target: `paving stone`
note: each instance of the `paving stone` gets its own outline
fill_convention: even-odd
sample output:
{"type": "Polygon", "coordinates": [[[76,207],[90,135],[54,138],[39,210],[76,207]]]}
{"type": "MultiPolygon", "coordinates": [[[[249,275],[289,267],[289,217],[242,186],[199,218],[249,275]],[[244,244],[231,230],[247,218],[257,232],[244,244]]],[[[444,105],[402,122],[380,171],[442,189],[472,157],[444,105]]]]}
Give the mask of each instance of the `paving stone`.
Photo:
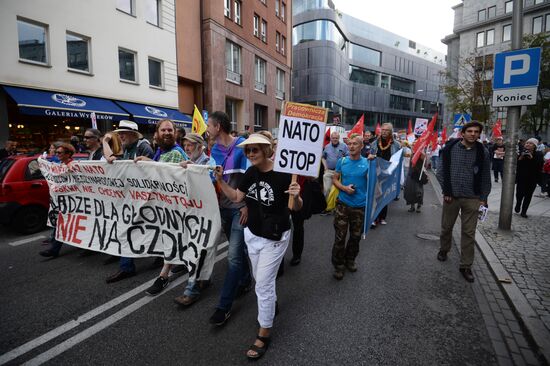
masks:
{"type": "Polygon", "coordinates": [[[520,353],[520,350],[513,336],[509,337],[507,337],[505,338],[505,342],[507,345],[510,352],[515,353],[520,353]]]}

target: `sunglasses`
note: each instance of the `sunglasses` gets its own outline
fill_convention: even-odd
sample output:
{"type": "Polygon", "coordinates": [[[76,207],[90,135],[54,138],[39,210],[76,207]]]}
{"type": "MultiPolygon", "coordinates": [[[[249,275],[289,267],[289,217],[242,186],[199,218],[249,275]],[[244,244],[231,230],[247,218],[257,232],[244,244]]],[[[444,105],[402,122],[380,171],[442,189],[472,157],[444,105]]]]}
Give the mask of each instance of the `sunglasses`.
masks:
{"type": "Polygon", "coordinates": [[[254,148],[245,148],[245,154],[254,153],[256,154],[257,153],[261,150],[260,149],[256,147],[252,147],[254,148]]]}
{"type": "Polygon", "coordinates": [[[90,139],[94,139],[97,137],[95,136],[83,136],[84,141],[85,140],[90,139]]]}
{"type": "Polygon", "coordinates": [[[64,151],[56,151],[55,153],[58,155],[65,154],[67,153],[64,151]]]}

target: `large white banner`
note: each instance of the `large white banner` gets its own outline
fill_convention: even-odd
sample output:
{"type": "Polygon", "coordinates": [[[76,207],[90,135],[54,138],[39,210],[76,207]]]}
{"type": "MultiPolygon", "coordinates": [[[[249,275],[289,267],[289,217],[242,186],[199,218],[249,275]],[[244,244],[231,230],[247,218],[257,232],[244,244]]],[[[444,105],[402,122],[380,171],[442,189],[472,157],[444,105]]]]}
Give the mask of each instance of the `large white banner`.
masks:
{"type": "Polygon", "coordinates": [[[161,256],[168,262],[176,264],[185,264],[191,274],[196,272],[199,279],[209,277],[214,263],[215,247],[220,235],[221,222],[216,194],[206,166],[192,165],[185,169],[175,164],[149,162],[117,161],[113,164],[96,161],[73,161],[69,167],[39,159],[40,168],[50,188],[50,212],[48,216],[48,225],[56,227],[56,239],[73,246],[119,256],[136,257],[161,256]]]}

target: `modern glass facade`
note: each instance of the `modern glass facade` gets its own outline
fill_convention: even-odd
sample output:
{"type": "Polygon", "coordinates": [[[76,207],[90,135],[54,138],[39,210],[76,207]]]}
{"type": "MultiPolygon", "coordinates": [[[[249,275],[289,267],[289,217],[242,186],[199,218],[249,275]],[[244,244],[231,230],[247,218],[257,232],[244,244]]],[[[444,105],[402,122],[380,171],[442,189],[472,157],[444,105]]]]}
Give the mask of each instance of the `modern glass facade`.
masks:
{"type": "Polygon", "coordinates": [[[299,44],[304,42],[325,40],[334,42],[341,48],[343,48],[345,44],[345,39],[342,33],[333,22],[326,20],[318,20],[298,25],[293,28],[293,45],[299,44]]]}

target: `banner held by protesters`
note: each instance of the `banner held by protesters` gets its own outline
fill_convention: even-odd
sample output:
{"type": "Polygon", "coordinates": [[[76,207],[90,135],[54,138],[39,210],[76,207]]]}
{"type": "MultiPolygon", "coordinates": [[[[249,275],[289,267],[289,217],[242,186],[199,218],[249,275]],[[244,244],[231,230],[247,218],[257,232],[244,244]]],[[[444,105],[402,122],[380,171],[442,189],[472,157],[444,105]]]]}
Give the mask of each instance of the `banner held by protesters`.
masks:
{"type": "Polygon", "coordinates": [[[124,257],[141,257],[160,256],[170,263],[187,265],[190,274],[197,272],[198,278],[208,278],[212,270],[215,256],[215,246],[220,235],[221,223],[216,196],[209,174],[208,167],[196,165],[183,169],[176,164],[126,161],[118,161],[113,164],[96,161],[74,161],[68,167],[39,159],[40,168],[49,186],[50,194],[50,212],[48,216],[48,225],[56,227],[56,240],[81,248],[124,257]]]}

